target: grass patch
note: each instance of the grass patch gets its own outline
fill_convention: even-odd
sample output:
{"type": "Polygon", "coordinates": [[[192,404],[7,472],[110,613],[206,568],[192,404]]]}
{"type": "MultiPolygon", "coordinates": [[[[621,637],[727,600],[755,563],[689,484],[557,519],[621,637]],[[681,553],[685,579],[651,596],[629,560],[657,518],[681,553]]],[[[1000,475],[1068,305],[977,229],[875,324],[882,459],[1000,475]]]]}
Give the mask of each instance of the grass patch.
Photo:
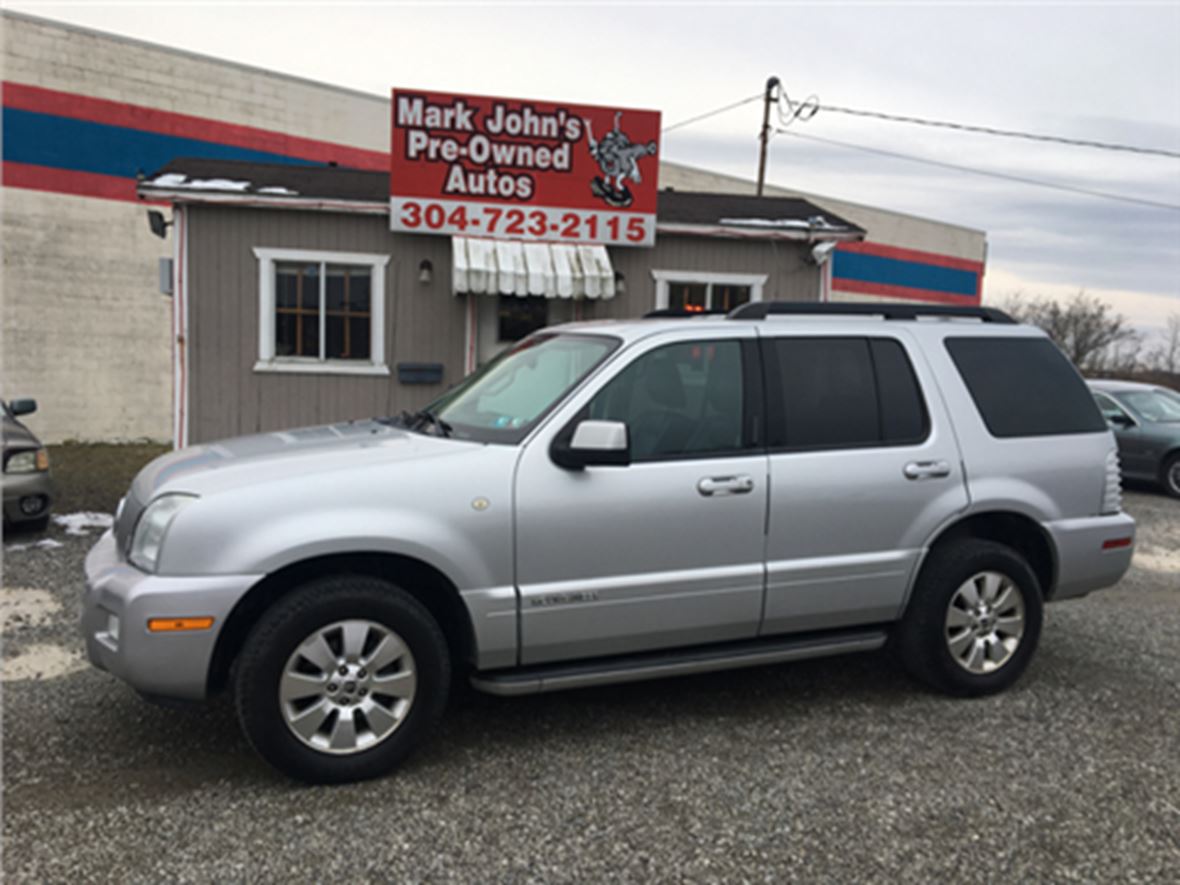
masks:
{"type": "Polygon", "coordinates": [[[105,443],[65,443],[49,446],[51,470],[55,489],[54,513],[89,511],[113,513],[119,500],[126,492],[132,480],[141,468],[156,457],[171,450],[170,444],[145,443],[109,444],[105,443]]]}

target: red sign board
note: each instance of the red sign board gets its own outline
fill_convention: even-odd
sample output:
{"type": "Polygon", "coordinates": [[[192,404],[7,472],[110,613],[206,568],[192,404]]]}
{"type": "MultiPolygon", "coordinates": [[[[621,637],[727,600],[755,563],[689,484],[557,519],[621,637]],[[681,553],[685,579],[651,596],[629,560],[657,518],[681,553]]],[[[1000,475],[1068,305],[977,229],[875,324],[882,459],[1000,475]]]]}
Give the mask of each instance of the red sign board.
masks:
{"type": "Polygon", "coordinates": [[[400,90],[392,91],[391,224],[394,231],[557,242],[647,246],[654,244],[657,196],[660,118],[659,112],[550,102],[400,90]]]}

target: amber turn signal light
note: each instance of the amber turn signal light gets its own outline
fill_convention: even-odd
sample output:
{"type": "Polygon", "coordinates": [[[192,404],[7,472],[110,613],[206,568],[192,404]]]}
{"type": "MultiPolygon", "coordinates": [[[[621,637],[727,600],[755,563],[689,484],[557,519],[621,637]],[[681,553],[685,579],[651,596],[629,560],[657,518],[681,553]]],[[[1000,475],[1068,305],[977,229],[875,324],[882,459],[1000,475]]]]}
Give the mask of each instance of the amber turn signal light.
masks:
{"type": "Polygon", "coordinates": [[[154,618],[148,620],[148,632],[178,632],[207,630],[214,624],[214,617],[182,617],[180,618],[154,618]]]}

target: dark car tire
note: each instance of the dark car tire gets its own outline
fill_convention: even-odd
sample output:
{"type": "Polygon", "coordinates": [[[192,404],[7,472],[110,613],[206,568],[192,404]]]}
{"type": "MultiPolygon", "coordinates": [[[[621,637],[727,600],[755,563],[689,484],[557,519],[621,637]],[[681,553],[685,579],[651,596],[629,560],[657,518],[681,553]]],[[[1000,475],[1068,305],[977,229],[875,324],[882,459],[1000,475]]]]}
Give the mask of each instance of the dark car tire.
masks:
{"type": "Polygon", "coordinates": [[[1173,497],[1180,498],[1180,452],[1166,459],[1161,469],[1160,481],[1166,493],[1173,497]]]}
{"type": "Polygon", "coordinates": [[[234,702],[241,727],[252,747],[270,764],[291,777],[311,783],[339,783],[373,778],[388,773],[427,738],[443,713],[450,684],[450,660],[447,642],[437,623],[425,607],[404,590],[391,583],[367,576],[339,576],[314,580],[284,596],[264,613],[245,641],[234,674],[234,702]],[[327,682],[308,658],[294,655],[313,637],[326,637],[330,652],[337,653],[333,635],[343,641],[343,631],[333,629],[333,624],[370,624],[367,642],[379,642],[391,634],[409,652],[390,665],[384,676],[355,669],[365,663],[363,654],[347,665],[342,648],[335,663],[354,668],[350,676],[336,678],[326,666],[327,682]],[[310,746],[308,740],[323,741],[336,736],[333,726],[347,713],[359,738],[378,740],[375,744],[339,752],[310,746]],[[301,669],[324,686],[314,690],[313,700],[299,698],[300,708],[280,698],[280,686],[293,669],[301,669]],[[324,731],[305,739],[298,736],[287,718],[313,706],[316,717],[325,709],[335,710],[324,722],[324,731]],[[414,681],[409,701],[384,695],[376,680],[402,671],[414,681]],[[361,704],[373,712],[379,696],[401,715],[383,736],[377,739],[380,726],[375,715],[371,725],[361,704]],[[371,696],[357,687],[371,684],[371,696]]]}
{"type": "Polygon", "coordinates": [[[41,517],[29,520],[26,520],[15,523],[15,528],[23,532],[43,532],[48,528],[50,520],[50,515],[46,514],[41,517]]]}
{"type": "Polygon", "coordinates": [[[1025,671],[1036,649],[1043,621],[1042,593],[1037,578],[1025,560],[1011,548],[991,541],[971,539],[942,545],[931,551],[921,570],[904,615],[895,632],[894,644],[906,669],[915,678],[940,691],[958,696],[977,696],[999,692],[1011,686],[1025,671]],[[965,594],[994,586],[989,574],[1001,577],[994,599],[1001,600],[999,615],[977,616],[975,607],[964,608],[965,594]],[[1003,591],[1010,587],[1018,596],[1021,632],[1010,649],[1005,646],[1014,637],[1008,632],[985,633],[990,625],[997,631],[1008,631],[1015,621],[1014,597],[1003,599],[1003,591]],[[982,661],[977,658],[976,645],[986,650],[982,661]],[[981,673],[980,667],[991,668],[981,673]]]}

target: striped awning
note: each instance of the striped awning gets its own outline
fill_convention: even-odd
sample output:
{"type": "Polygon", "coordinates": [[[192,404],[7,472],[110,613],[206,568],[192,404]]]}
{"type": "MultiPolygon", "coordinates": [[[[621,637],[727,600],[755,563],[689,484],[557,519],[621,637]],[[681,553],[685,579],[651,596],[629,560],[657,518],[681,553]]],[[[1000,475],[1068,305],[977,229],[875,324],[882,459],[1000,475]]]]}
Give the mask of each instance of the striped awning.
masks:
{"type": "Polygon", "coordinates": [[[609,299],[615,296],[615,276],[605,246],[538,243],[463,237],[452,237],[454,294],[496,294],[553,298],[576,298],[609,299]]]}

